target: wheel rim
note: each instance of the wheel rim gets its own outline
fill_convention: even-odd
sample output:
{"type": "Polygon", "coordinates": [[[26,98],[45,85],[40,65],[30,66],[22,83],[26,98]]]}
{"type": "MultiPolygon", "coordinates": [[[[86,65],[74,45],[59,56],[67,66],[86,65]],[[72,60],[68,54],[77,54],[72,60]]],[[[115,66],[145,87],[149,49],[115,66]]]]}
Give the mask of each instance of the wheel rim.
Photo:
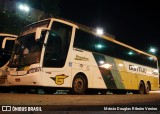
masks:
{"type": "Polygon", "coordinates": [[[144,94],[144,88],[143,84],[140,84],[140,89],[139,87],[140,94],[144,94]]]}
{"type": "Polygon", "coordinates": [[[83,89],[84,82],[83,81],[81,78],[77,78],[74,83],[74,89],[79,92],[80,91],[84,90],[83,89]]]}
{"type": "Polygon", "coordinates": [[[150,88],[148,84],[146,86],[146,93],[148,94],[150,90],[150,88]]]}

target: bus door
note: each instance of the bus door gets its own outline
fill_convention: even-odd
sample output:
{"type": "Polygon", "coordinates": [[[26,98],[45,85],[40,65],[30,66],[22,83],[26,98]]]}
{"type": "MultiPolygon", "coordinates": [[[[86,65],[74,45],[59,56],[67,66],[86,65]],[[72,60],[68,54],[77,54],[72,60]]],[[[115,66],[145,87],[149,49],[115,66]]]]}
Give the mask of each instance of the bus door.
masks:
{"type": "Polygon", "coordinates": [[[48,39],[45,45],[45,49],[43,61],[43,69],[44,73],[50,77],[49,81],[47,83],[43,82],[46,84],[48,83],[48,86],[52,86],[51,85],[59,87],[65,87],[69,85],[70,83],[71,71],[71,67],[69,67],[69,61],[67,61],[67,57],[69,60],[68,54],[70,43],[71,35],[72,31],[72,27],[65,24],[64,24],[57,22],[53,22],[52,28],[51,29],[49,33],[48,39]]]}

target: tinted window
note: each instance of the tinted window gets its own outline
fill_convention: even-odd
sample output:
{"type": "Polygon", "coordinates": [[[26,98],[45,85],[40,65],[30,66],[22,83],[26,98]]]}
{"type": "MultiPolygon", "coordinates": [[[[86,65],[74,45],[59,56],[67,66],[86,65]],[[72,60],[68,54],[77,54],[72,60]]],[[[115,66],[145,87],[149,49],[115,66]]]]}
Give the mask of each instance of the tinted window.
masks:
{"type": "Polygon", "coordinates": [[[150,57],[143,54],[139,53],[135,51],[120,45],[112,42],[91,34],[78,29],[77,28],[76,32],[74,44],[74,47],[82,49],[89,51],[95,52],[101,54],[107,55],[113,57],[125,60],[139,64],[144,65],[151,67],[157,68],[157,61],[154,60],[150,57]]]}
{"type": "Polygon", "coordinates": [[[61,23],[55,22],[54,22],[51,29],[48,39],[46,46],[46,48],[45,53],[43,66],[46,67],[63,67],[65,63],[67,56],[69,48],[71,36],[72,27],[61,23]]]}
{"type": "Polygon", "coordinates": [[[2,49],[2,43],[5,37],[8,37],[6,36],[0,36],[0,45],[1,43],[0,47],[1,45],[0,50],[0,67],[4,66],[9,60],[11,56],[11,52],[13,48],[14,42],[14,40],[7,40],[5,45],[5,49],[2,49]]]}

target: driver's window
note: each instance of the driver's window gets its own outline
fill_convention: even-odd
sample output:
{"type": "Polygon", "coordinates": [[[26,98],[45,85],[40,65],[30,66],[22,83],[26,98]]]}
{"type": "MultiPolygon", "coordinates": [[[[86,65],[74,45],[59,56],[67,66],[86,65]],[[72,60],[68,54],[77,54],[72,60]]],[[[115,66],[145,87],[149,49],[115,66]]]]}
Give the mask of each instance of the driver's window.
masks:
{"type": "Polygon", "coordinates": [[[61,23],[55,22],[54,22],[52,26],[52,28],[49,35],[48,40],[46,44],[43,66],[46,67],[63,67],[65,63],[67,56],[70,42],[71,36],[72,27],[61,23]]]}

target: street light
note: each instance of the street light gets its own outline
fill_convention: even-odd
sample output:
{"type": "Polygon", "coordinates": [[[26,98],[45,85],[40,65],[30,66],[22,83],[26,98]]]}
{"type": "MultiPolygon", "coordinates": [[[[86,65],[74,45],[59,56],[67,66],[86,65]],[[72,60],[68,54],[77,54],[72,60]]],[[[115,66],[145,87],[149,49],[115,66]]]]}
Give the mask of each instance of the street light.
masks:
{"type": "Polygon", "coordinates": [[[97,35],[103,35],[103,29],[101,28],[97,28],[96,31],[97,35]]]}
{"type": "Polygon", "coordinates": [[[27,12],[29,12],[30,9],[29,6],[28,6],[25,4],[20,4],[19,7],[20,10],[27,12]]]}
{"type": "Polygon", "coordinates": [[[149,53],[150,52],[153,54],[155,54],[157,50],[155,50],[157,49],[152,47],[149,49],[149,53]]]}

